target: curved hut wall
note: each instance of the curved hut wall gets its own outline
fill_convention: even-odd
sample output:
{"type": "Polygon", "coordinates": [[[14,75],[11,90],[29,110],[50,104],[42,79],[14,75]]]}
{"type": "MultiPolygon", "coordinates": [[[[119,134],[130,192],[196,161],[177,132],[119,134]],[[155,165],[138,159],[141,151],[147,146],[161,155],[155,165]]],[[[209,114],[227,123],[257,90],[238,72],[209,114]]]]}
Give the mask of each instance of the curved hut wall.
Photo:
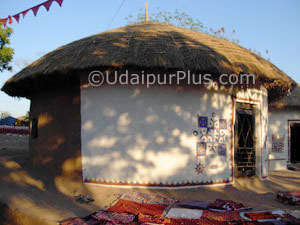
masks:
{"type": "Polygon", "coordinates": [[[266,116],[267,94],[265,90],[253,89],[237,90],[222,89],[218,87],[204,88],[199,88],[164,86],[148,88],[141,86],[114,86],[94,87],[87,85],[87,75],[82,75],[81,85],[44,92],[31,97],[31,119],[37,118],[38,122],[38,138],[30,138],[30,151],[35,167],[48,170],[55,176],[59,174],[69,174],[88,183],[96,183],[106,185],[137,186],[151,186],[155,188],[182,187],[215,184],[224,184],[233,182],[234,176],[233,125],[235,121],[235,108],[236,102],[243,102],[257,105],[259,114],[257,118],[257,137],[256,174],[262,177],[267,176],[267,166],[264,162],[267,156],[267,151],[263,147],[266,116]],[[197,152],[197,145],[200,141],[206,144],[204,152],[197,152]],[[200,125],[198,120],[200,117],[208,120],[206,125],[200,125]],[[226,121],[226,126],[221,129],[220,121],[226,121]],[[194,131],[199,132],[195,137],[194,131]]]}
{"type": "Polygon", "coordinates": [[[300,159],[298,156],[297,151],[299,144],[297,136],[299,136],[299,132],[294,131],[300,124],[300,86],[298,83],[291,91],[289,95],[278,100],[269,105],[269,127],[267,147],[270,153],[269,160],[269,167],[270,171],[284,170],[287,169],[287,164],[293,162],[300,161],[300,159]]]}
{"type": "Polygon", "coordinates": [[[258,113],[255,120],[256,152],[256,174],[261,177],[267,177],[267,165],[266,160],[268,156],[264,143],[266,137],[267,109],[267,94],[265,89],[255,89],[233,90],[216,87],[207,88],[160,86],[148,88],[140,86],[115,86],[93,87],[87,84],[85,77],[81,81],[81,146],[83,178],[84,182],[106,185],[166,187],[176,187],[231,183],[234,176],[234,138],[235,108],[236,102],[241,102],[256,105],[258,113]],[[199,124],[199,118],[207,119],[207,125],[199,124]],[[198,144],[203,145],[204,149],[201,153],[198,144]],[[221,122],[225,122],[226,126],[221,127],[221,122]],[[192,134],[197,131],[197,135],[192,134]]]}

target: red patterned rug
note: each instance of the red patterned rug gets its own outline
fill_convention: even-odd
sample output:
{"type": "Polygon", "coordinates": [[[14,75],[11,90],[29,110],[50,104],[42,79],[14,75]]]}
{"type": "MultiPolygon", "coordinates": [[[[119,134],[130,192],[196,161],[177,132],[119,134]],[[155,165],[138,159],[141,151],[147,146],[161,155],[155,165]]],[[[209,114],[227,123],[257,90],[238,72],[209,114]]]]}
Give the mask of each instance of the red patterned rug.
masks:
{"type": "Polygon", "coordinates": [[[166,208],[168,206],[164,205],[160,205],[148,204],[140,203],[132,201],[120,199],[120,200],[107,210],[107,211],[111,212],[124,213],[129,213],[137,215],[140,213],[155,216],[161,216],[166,208]]]}

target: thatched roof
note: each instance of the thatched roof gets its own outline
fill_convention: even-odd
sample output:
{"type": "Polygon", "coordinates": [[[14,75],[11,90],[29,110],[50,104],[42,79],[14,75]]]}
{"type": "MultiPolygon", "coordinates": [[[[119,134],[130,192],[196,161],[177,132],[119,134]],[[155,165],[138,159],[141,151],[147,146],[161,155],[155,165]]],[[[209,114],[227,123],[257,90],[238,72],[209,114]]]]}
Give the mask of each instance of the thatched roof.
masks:
{"type": "Polygon", "coordinates": [[[60,83],[80,70],[89,70],[103,68],[127,68],[131,67],[147,69],[176,70],[191,71],[201,73],[210,73],[218,76],[224,73],[229,74],[233,73],[237,74],[244,73],[257,75],[257,79],[272,89],[279,87],[287,89],[293,84],[293,80],[280,70],[274,65],[244,48],[228,41],[205,34],[184,29],[165,24],[153,22],[142,22],[101,33],[76,41],[61,47],[47,54],[24,69],[8,80],[1,89],[11,96],[28,96],[34,91],[33,84],[39,87],[48,82],[53,82],[58,79],[60,83]]]}
{"type": "Polygon", "coordinates": [[[292,90],[290,94],[289,95],[284,97],[277,101],[276,101],[269,105],[269,109],[273,110],[288,109],[299,109],[300,107],[300,84],[297,84],[292,90]]]}

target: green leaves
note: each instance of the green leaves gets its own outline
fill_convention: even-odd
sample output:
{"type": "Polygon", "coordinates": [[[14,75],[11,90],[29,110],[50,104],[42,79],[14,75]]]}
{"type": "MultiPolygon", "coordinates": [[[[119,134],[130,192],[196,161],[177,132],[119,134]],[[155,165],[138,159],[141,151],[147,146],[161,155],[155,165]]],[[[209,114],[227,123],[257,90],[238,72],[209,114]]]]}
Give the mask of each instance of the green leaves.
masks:
{"type": "MultiPolygon", "coordinates": [[[[160,11],[160,7],[157,7],[158,12],[150,14],[149,19],[151,21],[169,24],[179,27],[199,32],[204,32],[205,28],[201,21],[198,20],[191,17],[187,14],[184,12],[180,12],[177,8],[174,12],[170,12],[165,10],[160,11]]],[[[125,20],[127,20],[127,24],[131,24],[145,21],[145,16],[144,12],[143,7],[141,7],[138,14],[134,16],[130,14],[125,20]]]]}
{"type": "Polygon", "coordinates": [[[10,40],[9,38],[12,33],[13,32],[11,28],[3,28],[2,24],[0,24],[0,72],[4,72],[2,71],[7,70],[11,71],[12,70],[12,66],[10,64],[13,58],[14,50],[11,48],[6,46],[10,44],[10,40]]]}
{"type": "MultiPolygon", "coordinates": [[[[231,33],[226,33],[225,28],[221,26],[221,29],[217,30],[211,29],[213,28],[208,29],[208,27],[204,26],[202,22],[190,16],[184,12],[182,12],[177,9],[173,12],[162,10],[157,6],[155,13],[151,13],[149,17],[149,21],[164,23],[172,25],[194,31],[199,32],[205,33],[209,35],[230,41],[237,44],[239,43],[239,40],[232,35],[236,34],[234,29],[231,33]]],[[[124,19],[127,20],[127,24],[132,24],[141,22],[145,21],[145,15],[143,7],[141,7],[138,14],[135,16],[131,14],[124,19]]]]}

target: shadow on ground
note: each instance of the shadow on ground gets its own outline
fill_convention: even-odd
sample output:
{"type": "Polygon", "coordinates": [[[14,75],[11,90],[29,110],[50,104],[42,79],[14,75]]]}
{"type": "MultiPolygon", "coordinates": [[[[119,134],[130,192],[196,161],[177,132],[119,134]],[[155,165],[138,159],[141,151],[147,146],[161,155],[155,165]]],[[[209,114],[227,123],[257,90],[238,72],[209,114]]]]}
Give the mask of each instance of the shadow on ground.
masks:
{"type": "MultiPolygon", "coordinates": [[[[83,185],[80,178],[76,175],[72,175],[72,171],[66,174],[61,174],[55,177],[50,176],[51,172],[46,169],[35,170],[30,167],[28,150],[24,149],[1,149],[0,154],[0,224],[57,224],[57,222],[68,218],[77,216],[82,217],[107,206],[116,198],[113,196],[122,190],[119,188],[115,188],[89,184],[83,185]],[[88,195],[97,200],[91,204],[80,204],[75,201],[73,197],[80,194],[88,195]]],[[[293,191],[300,191],[300,172],[287,170],[270,173],[268,179],[262,181],[257,177],[236,179],[234,185],[195,188],[176,190],[171,189],[165,190],[143,189],[138,190],[142,192],[153,193],[157,193],[177,198],[181,200],[188,200],[195,199],[213,201],[217,198],[235,200],[258,210],[279,208],[284,209],[296,209],[296,206],[292,206],[284,205],[276,201],[276,192],[280,190],[293,191]]]]}

